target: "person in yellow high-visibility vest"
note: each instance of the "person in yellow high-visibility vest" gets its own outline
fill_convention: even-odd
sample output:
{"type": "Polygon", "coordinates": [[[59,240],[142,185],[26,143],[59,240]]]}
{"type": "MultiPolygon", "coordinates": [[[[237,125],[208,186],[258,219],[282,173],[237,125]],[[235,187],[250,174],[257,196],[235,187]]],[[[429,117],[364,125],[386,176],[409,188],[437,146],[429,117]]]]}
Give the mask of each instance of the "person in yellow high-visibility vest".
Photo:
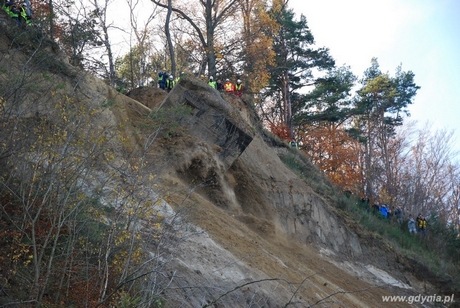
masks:
{"type": "MultiPolygon", "coordinates": [[[[22,19],[28,27],[31,23],[30,17],[27,13],[27,9],[25,5],[26,4],[21,4],[19,10],[20,8],[20,13],[19,13],[22,19]]],[[[21,19],[20,22],[21,24],[21,19]]]]}
{"type": "Polygon", "coordinates": [[[166,81],[166,88],[167,92],[170,92],[175,85],[174,77],[173,75],[169,75],[169,77],[166,81]]]}
{"type": "Polygon", "coordinates": [[[30,21],[31,17],[27,12],[27,8],[24,4],[22,5],[19,4],[12,0],[11,1],[7,0],[3,3],[2,8],[7,14],[9,16],[17,21],[18,25],[22,25],[22,21],[23,19],[26,25],[30,25],[30,21]]]}
{"type": "Polygon", "coordinates": [[[20,25],[20,21],[19,18],[20,14],[20,10],[18,4],[13,1],[9,1],[7,0],[3,3],[2,8],[7,14],[9,16],[12,18],[16,19],[19,25],[20,25]]]}
{"type": "Polygon", "coordinates": [[[209,78],[208,85],[215,89],[217,88],[217,83],[214,79],[213,76],[210,76],[209,78]]]}
{"type": "Polygon", "coordinates": [[[185,73],[182,71],[179,76],[175,79],[175,84],[177,84],[180,80],[182,76],[184,76],[185,73]]]}
{"type": "Polygon", "coordinates": [[[235,86],[234,87],[234,94],[239,97],[241,97],[242,96],[244,87],[243,86],[240,79],[238,79],[235,86]]]}

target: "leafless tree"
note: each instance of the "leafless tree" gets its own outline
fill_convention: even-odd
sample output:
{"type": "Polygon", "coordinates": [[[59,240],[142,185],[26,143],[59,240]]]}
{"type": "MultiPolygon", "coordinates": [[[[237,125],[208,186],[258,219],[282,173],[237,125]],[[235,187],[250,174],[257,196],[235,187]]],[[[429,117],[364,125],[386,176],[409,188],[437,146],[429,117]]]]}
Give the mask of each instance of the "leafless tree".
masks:
{"type": "MultiPolygon", "coordinates": [[[[142,8],[142,4],[137,0],[127,0],[127,2],[130,14],[130,24],[131,32],[134,34],[136,47],[139,53],[138,58],[139,63],[136,66],[132,65],[132,67],[139,67],[140,71],[138,73],[141,79],[140,79],[138,84],[141,86],[145,86],[152,76],[154,70],[151,64],[151,50],[153,46],[152,39],[153,26],[158,13],[155,9],[142,19],[139,17],[140,13],[146,10],[142,8]]],[[[132,85],[137,84],[132,79],[132,85]]],[[[134,72],[130,75],[135,76],[134,72]]]]}
{"type": "Polygon", "coordinates": [[[425,125],[425,127],[416,131],[413,140],[407,135],[403,135],[398,139],[404,139],[408,140],[405,151],[400,151],[399,160],[396,167],[399,175],[396,184],[400,187],[398,196],[394,198],[406,204],[407,211],[416,215],[420,212],[426,215],[435,212],[442,214],[444,222],[446,219],[446,209],[449,208],[449,199],[455,200],[455,185],[452,181],[456,176],[457,168],[454,163],[454,157],[452,139],[453,133],[445,130],[433,130],[431,125],[425,125]]]}
{"type": "MultiPolygon", "coordinates": [[[[217,31],[220,26],[222,26],[227,19],[234,15],[237,9],[238,0],[199,0],[199,6],[191,4],[192,2],[177,1],[173,3],[169,0],[152,0],[152,2],[158,6],[168,10],[170,2],[172,6],[170,9],[181,18],[187,21],[194,30],[199,40],[206,55],[206,63],[208,67],[208,71],[210,75],[215,76],[216,72],[216,47],[217,31]]],[[[224,32],[225,29],[220,29],[224,32]]]]}

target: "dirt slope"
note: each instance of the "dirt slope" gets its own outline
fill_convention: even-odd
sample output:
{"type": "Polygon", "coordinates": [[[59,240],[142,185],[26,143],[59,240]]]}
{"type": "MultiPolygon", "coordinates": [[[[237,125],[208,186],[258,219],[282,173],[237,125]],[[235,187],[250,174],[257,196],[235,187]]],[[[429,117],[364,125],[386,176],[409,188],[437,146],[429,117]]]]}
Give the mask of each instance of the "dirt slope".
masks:
{"type": "MultiPolygon", "coordinates": [[[[169,140],[161,140],[153,151],[156,161],[167,161],[167,167],[161,168],[159,182],[164,192],[169,192],[168,202],[178,211],[185,211],[190,223],[197,228],[190,238],[179,246],[179,254],[174,263],[187,278],[175,282],[179,285],[192,284],[198,287],[191,292],[169,292],[171,307],[198,307],[217,299],[221,294],[227,294],[217,301],[216,307],[282,307],[288,303],[293,307],[387,307],[407,307],[407,303],[382,303],[382,295],[428,295],[440,291],[428,283],[419,281],[398,262],[399,257],[392,251],[373,246],[381,244],[379,240],[355,232],[346,224],[331,204],[317,193],[281,162],[280,156],[289,156],[302,161],[301,155],[280,144],[270,145],[259,132],[230,168],[226,169],[218,159],[220,148],[197,137],[198,133],[186,129],[169,140]],[[166,159],[161,153],[169,153],[171,159],[166,159]],[[212,285],[211,291],[204,285],[212,285]]],[[[187,104],[179,90],[172,92],[168,97],[158,94],[159,89],[145,88],[129,95],[147,106],[165,106],[168,99],[187,104]],[[143,101],[155,97],[157,101],[143,101]]],[[[234,123],[245,122],[256,130],[255,117],[240,99],[215,92],[216,100],[222,98],[238,111],[232,115],[234,123]]],[[[197,93],[205,86],[198,81],[183,81],[181,87],[192,89],[197,93]]],[[[313,166],[305,166],[316,172],[313,166]]]]}
{"type": "MultiPolygon", "coordinates": [[[[23,93],[24,117],[42,113],[52,114],[54,103],[71,95],[75,100],[110,106],[94,122],[110,122],[124,134],[127,143],[112,145],[120,151],[141,151],[145,140],[153,134],[146,117],[158,107],[166,109],[184,105],[191,106],[191,112],[174,119],[182,124],[157,137],[147,153],[149,171],[156,175],[157,185],[144,189],[163,196],[165,212],[172,214],[171,223],[178,236],[167,263],[171,283],[164,293],[167,307],[255,307],[409,307],[408,303],[382,303],[382,295],[424,295],[441,294],[441,290],[425,280],[419,280],[410,271],[410,265],[377,239],[353,226],[337,211],[327,194],[334,190],[315,168],[298,153],[264,135],[249,104],[243,100],[211,90],[205,83],[191,77],[184,77],[176,88],[168,94],[158,89],[146,88],[133,90],[128,97],[120,94],[100,80],[65,63],[67,57],[49,46],[49,55],[28,76],[42,87],[56,88],[52,97],[41,97],[39,93],[23,93]],[[281,159],[287,158],[303,166],[308,176],[323,187],[322,194],[284,165],[281,159]],[[47,84],[48,80],[61,80],[63,85],[47,84]]],[[[17,50],[12,50],[10,41],[2,34],[0,42],[2,68],[9,72],[22,69],[14,63],[25,63],[28,57],[17,50]]],[[[5,83],[4,75],[0,75],[0,81],[5,83]]]]}

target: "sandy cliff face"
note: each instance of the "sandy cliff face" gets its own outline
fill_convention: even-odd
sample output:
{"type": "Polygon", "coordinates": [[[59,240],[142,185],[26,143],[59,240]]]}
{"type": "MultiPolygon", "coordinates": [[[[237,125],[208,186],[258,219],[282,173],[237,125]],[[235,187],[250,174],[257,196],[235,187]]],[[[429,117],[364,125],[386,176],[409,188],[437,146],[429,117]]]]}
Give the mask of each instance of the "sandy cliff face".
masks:
{"type": "MultiPolygon", "coordinates": [[[[307,307],[315,304],[321,307],[374,307],[382,305],[382,295],[397,294],[416,294],[416,279],[393,264],[395,256],[375,252],[372,242],[362,238],[348,226],[329,200],[309,186],[307,182],[287,167],[280,159],[288,157],[304,165],[306,171],[321,176],[299,153],[283,145],[268,143],[255,122],[256,117],[241,100],[216,92],[200,81],[191,78],[184,80],[167,96],[155,103],[147,102],[142,104],[164,108],[176,108],[181,104],[190,107],[189,114],[179,120],[185,131],[165,141],[159,141],[157,149],[152,149],[158,156],[156,161],[169,161],[160,171],[159,182],[163,190],[172,192],[169,201],[175,210],[185,212],[192,231],[189,238],[178,246],[171,268],[181,273],[173,283],[178,287],[165,293],[170,297],[172,307],[198,307],[214,302],[219,307],[281,307],[287,304],[297,307],[307,307]],[[193,289],[184,290],[183,285],[196,285],[193,289]],[[167,158],[162,157],[161,152],[169,153],[167,158]]],[[[146,92],[161,90],[146,88],[131,97],[141,101],[146,92]]],[[[392,303],[393,307],[405,307],[405,303],[392,303]]],[[[325,182],[331,193],[334,189],[325,182]]]]}
{"type": "Polygon", "coordinates": [[[328,247],[336,253],[351,256],[361,256],[361,248],[356,236],[338,218],[327,203],[281,161],[278,153],[294,157],[302,155],[298,152],[286,147],[272,148],[265,142],[252,121],[235,107],[241,100],[231,96],[223,96],[213,89],[192,79],[184,79],[162,102],[159,108],[176,108],[182,104],[191,108],[188,115],[179,120],[182,126],[187,128],[189,133],[208,146],[208,150],[198,153],[190,154],[196,156],[177,163],[180,167],[181,173],[199,177],[204,182],[212,177],[214,189],[202,191],[211,201],[218,201],[217,205],[239,215],[265,222],[269,232],[286,236],[303,243],[316,243],[328,247]]]}
{"type": "MultiPolygon", "coordinates": [[[[251,107],[243,100],[210,89],[207,84],[192,77],[184,77],[173,91],[168,94],[158,89],[148,88],[136,89],[127,96],[120,94],[100,80],[65,64],[58,66],[53,62],[44,66],[30,67],[29,78],[41,87],[54,91],[21,93],[21,114],[25,117],[43,116],[52,117],[56,103],[71,97],[74,103],[97,106],[101,110],[91,122],[95,127],[103,123],[121,135],[123,142],[114,141],[109,147],[119,153],[119,160],[124,159],[124,153],[141,153],[149,163],[144,173],[155,174],[156,184],[143,187],[149,196],[159,196],[163,199],[161,211],[167,216],[174,231],[171,243],[161,255],[164,265],[163,295],[168,307],[309,307],[383,307],[382,295],[410,295],[438,291],[427,282],[418,280],[406,269],[410,267],[390,251],[381,248],[378,240],[355,231],[331,202],[334,189],[301,154],[265,136],[251,107]],[[147,116],[160,110],[178,110],[182,106],[187,107],[166,121],[180,124],[169,132],[162,132],[153,138],[155,131],[145,120],[147,116]],[[295,173],[282,162],[287,158],[303,168],[305,175],[317,182],[324,182],[322,191],[313,188],[303,175],[295,173]],[[60,80],[62,85],[53,84],[48,80],[60,80]],[[149,147],[144,147],[147,141],[153,141],[149,147]]],[[[24,63],[28,58],[19,51],[10,50],[10,42],[2,35],[0,45],[2,52],[0,63],[5,70],[11,73],[21,68],[13,63],[24,63]]],[[[104,177],[103,170],[94,169],[94,177],[104,177]]],[[[406,303],[392,303],[390,307],[406,307],[406,303]]],[[[6,84],[5,75],[0,75],[1,83],[6,84]]],[[[56,54],[56,59],[66,59],[62,54],[56,54]]],[[[115,161],[114,166],[123,165],[115,161]]]]}
{"type": "MultiPolygon", "coordinates": [[[[238,162],[232,170],[240,176],[235,176],[248,182],[244,185],[239,185],[235,192],[245,214],[252,215],[272,221],[276,229],[276,233],[283,234],[288,237],[296,240],[303,244],[314,243],[327,247],[336,253],[348,256],[360,256],[362,252],[357,236],[353,233],[342,223],[324,200],[282,163],[276,152],[271,148],[260,138],[255,138],[251,144],[241,156],[238,162]],[[266,213],[271,213],[271,216],[264,217],[266,213]]],[[[301,155],[296,152],[289,155],[301,155]]],[[[288,148],[282,150],[289,152],[288,148]]]]}

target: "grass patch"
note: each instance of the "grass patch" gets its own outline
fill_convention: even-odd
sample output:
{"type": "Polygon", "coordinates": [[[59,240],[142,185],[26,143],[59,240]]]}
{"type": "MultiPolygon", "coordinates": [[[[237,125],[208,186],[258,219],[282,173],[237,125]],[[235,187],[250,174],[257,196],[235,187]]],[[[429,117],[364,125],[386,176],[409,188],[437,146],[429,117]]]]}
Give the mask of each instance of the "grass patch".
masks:
{"type": "Polygon", "coordinates": [[[460,272],[459,267],[460,239],[456,230],[445,226],[433,215],[428,221],[428,229],[425,235],[408,233],[407,219],[400,224],[396,221],[396,217],[387,218],[374,210],[368,205],[361,202],[359,198],[346,196],[325,177],[308,159],[297,150],[282,144],[278,155],[284,164],[306,182],[316,192],[336,207],[341,213],[375,237],[383,241],[386,250],[396,252],[409,260],[413,260],[432,274],[437,276],[438,281],[448,282],[449,288],[456,292],[460,291],[460,272]]]}
{"type": "MultiPolygon", "coordinates": [[[[305,156],[300,153],[299,150],[291,148],[286,145],[285,146],[278,155],[281,161],[299,177],[299,178],[304,180],[314,191],[323,196],[328,198],[332,197],[336,195],[334,186],[332,184],[325,176],[322,176],[322,172],[305,156]]],[[[333,202],[338,202],[335,198],[333,202]]]]}
{"type": "Polygon", "coordinates": [[[366,230],[379,237],[385,242],[392,247],[393,250],[405,257],[415,260],[426,267],[434,274],[445,280],[453,280],[453,289],[457,291],[460,290],[460,272],[458,266],[458,262],[457,251],[448,251],[439,246],[449,241],[449,238],[436,230],[428,230],[428,233],[424,235],[418,234],[410,234],[407,225],[407,220],[404,220],[402,224],[398,224],[395,218],[386,218],[366,205],[361,203],[359,199],[353,198],[343,198],[347,200],[343,209],[353,220],[363,226],[366,230]]]}

